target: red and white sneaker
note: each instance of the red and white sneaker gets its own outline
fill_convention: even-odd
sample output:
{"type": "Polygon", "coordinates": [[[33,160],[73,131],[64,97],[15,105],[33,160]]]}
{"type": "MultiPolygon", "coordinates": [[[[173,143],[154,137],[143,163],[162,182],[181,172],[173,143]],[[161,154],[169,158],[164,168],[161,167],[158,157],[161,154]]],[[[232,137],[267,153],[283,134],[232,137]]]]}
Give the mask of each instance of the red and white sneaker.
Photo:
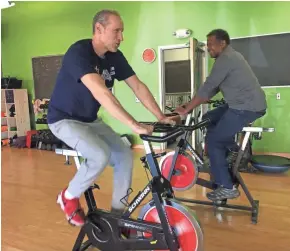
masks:
{"type": "Polygon", "coordinates": [[[69,200],[64,197],[66,189],[62,190],[64,191],[61,191],[57,198],[57,202],[60,206],[61,208],[64,212],[68,221],[71,225],[78,226],[83,226],[85,222],[85,214],[83,209],[82,209],[78,198],[76,198],[69,200]]]}

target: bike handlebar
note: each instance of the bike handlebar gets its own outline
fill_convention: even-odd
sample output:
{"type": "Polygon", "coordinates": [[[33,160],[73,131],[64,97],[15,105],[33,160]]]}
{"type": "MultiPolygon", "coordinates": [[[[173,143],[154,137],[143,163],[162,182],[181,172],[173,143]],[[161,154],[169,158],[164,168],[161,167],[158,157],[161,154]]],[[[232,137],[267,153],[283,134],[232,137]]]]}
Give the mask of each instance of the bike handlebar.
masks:
{"type": "MultiPolygon", "coordinates": [[[[226,102],[223,98],[219,100],[209,100],[205,102],[208,104],[212,104],[214,108],[215,107],[216,107],[226,104],[226,102]]],[[[170,112],[174,112],[175,109],[171,107],[167,106],[165,106],[165,109],[169,110],[170,112]]],[[[185,108],[185,105],[181,106],[185,108]]],[[[193,112],[191,111],[193,110],[189,111],[189,113],[193,112]]]]}
{"type": "Polygon", "coordinates": [[[193,131],[202,127],[207,126],[210,122],[209,118],[204,120],[194,125],[188,125],[190,126],[182,125],[176,125],[164,124],[156,122],[139,122],[148,125],[152,125],[154,128],[153,132],[167,132],[170,133],[164,136],[154,136],[141,134],[140,137],[142,140],[147,141],[161,143],[166,142],[172,139],[174,139],[188,131],[193,131]]]}
{"type": "Polygon", "coordinates": [[[154,136],[141,134],[140,137],[142,140],[152,142],[160,143],[167,142],[172,139],[174,139],[183,134],[184,134],[184,130],[182,129],[175,129],[174,131],[169,134],[168,134],[164,136],[154,136]]]}
{"type": "Polygon", "coordinates": [[[218,107],[218,106],[226,104],[225,100],[223,98],[219,100],[210,100],[206,102],[209,104],[213,104],[214,107],[218,107]]]}

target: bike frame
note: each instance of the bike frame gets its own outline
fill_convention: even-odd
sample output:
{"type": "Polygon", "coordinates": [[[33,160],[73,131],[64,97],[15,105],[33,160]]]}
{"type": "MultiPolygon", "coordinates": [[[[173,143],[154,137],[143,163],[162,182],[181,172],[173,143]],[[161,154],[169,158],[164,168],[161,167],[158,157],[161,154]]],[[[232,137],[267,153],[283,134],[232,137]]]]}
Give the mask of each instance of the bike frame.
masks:
{"type": "MultiPolygon", "coordinates": [[[[251,127],[244,127],[241,133],[244,133],[244,137],[239,149],[237,158],[233,167],[232,168],[232,172],[234,179],[236,187],[241,186],[251,206],[232,205],[226,204],[226,200],[218,203],[206,201],[196,200],[181,198],[175,198],[180,201],[197,204],[206,205],[210,205],[241,210],[252,211],[252,223],[257,223],[259,204],[259,200],[254,200],[248,189],[245,184],[238,170],[240,164],[245,151],[246,147],[249,142],[251,133],[260,135],[264,132],[273,132],[275,128],[251,127]]],[[[174,172],[175,167],[178,155],[188,149],[192,154],[203,169],[207,169],[204,166],[204,160],[191,145],[186,139],[188,135],[186,131],[181,138],[175,150],[172,161],[168,177],[167,179],[170,181],[174,172]]],[[[217,186],[212,182],[198,177],[195,184],[214,190],[217,186]]],[[[206,126],[211,122],[206,123],[207,119],[197,123],[196,130],[206,126]]],[[[192,122],[191,118],[192,117],[188,117],[186,123],[189,124],[192,122]]],[[[210,173],[210,168],[204,172],[210,173]]],[[[191,114],[187,115],[191,116],[191,114]]]]}
{"type": "MultiPolygon", "coordinates": [[[[173,198],[174,196],[170,182],[162,176],[156,158],[162,155],[154,153],[152,145],[149,141],[150,136],[146,136],[144,134],[144,145],[146,153],[146,158],[142,157],[142,161],[152,174],[152,179],[145,187],[132,201],[128,206],[128,208],[122,216],[118,216],[111,213],[96,209],[97,207],[92,190],[95,188],[99,188],[99,186],[95,184],[85,191],[85,197],[88,206],[87,223],[82,227],[74,246],[73,251],[83,251],[87,249],[92,245],[101,248],[106,248],[110,250],[116,249],[120,250],[137,249],[135,250],[146,249],[168,249],[174,251],[178,251],[178,241],[171,227],[165,210],[164,202],[162,195],[166,193],[166,198],[173,198]],[[107,243],[103,244],[95,239],[93,235],[93,231],[97,231],[101,232],[100,228],[94,223],[96,217],[100,217],[103,219],[107,219],[115,228],[125,227],[137,230],[141,232],[152,232],[152,238],[144,239],[125,239],[116,237],[114,242],[107,243]],[[152,194],[152,203],[154,203],[160,219],[160,224],[154,223],[144,222],[130,218],[133,213],[136,209],[149,194],[151,192],[152,194]],[[87,233],[92,234],[87,242],[82,241],[87,233]],[[148,141],[145,140],[148,137],[148,141]]],[[[66,164],[68,160],[68,156],[72,156],[74,159],[78,170],[81,165],[80,163],[81,153],[75,150],[67,149],[56,149],[55,152],[66,156],[66,164]]],[[[170,134],[171,137],[180,135],[184,133],[179,130],[170,134]]],[[[170,136],[166,136],[162,138],[158,137],[155,138],[156,142],[166,141],[164,140],[170,136]]],[[[154,136],[151,136],[151,140],[154,141],[154,136]]],[[[131,193],[128,193],[123,199],[127,197],[131,193]]]]}

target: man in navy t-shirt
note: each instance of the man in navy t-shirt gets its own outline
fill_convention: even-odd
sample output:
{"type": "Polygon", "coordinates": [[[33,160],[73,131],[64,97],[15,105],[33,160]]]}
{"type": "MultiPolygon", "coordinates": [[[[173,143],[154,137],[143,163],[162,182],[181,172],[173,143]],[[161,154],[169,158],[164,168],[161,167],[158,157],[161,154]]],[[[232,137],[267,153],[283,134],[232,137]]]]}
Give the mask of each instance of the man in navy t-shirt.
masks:
{"type": "Polygon", "coordinates": [[[131,150],[123,144],[120,136],[116,133],[97,116],[98,111],[101,105],[114,117],[129,127],[137,134],[152,134],[152,126],[140,124],[125,110],[111,92],[115,79],[126,82],[147,109],[154,114],[158,121],[165,123],[172,123],[161,111],[147,87],[140,81],[122,53],[118,48],[123,38],[123,23],[117,11],[103,10],[96,14],[93,21],[93,38],[78,41],[71,45],[64,56],[62,64],[50,102],[47,116],[49,127],[55,135],[69,146],[79,151],[86,160],[82,162],[81,167],[70,182],[68,187],[60,192],[58,196],[58,202],[70,223],[79,226],[84,225],[84,214],[80,206],[79,197],[94,181],[109,163],[114,167],[114,187],[112,205],[112,211],[121,214],[125,207],[120,201],[126,194],[131,185],[133,161],[131,150]]]}

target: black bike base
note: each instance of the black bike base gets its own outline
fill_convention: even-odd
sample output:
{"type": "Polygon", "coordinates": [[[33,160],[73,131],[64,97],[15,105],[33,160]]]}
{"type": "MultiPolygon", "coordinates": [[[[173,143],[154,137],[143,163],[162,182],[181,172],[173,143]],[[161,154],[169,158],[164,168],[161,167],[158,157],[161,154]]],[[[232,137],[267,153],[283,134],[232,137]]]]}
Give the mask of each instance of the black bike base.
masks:
{"type": "MultiPolygon", "coordinates": [[[[74,244],[73,251],[84,251],[91,247],[95,247],[101,250],[116,250],[120,251],[129,250],[148,250],[152,248],[154,250],[178,250],[177,244],[177,240],[173,237],[174,233],[168,233],[166,219],[163,213],[163,208],[161,194],[167,193],[169,199],[173,195],[169,193],[172,191],[169,181],[161,177],[155,176],[148,184],[143,191],[138,193],[131,203],[127,205],[127,211],[122,216],[103,210],[97,208],[93,193],[93,189],[100,188],[96,183],[84,192],[88,208],[85,225],[82,227],[74,244]],[[151,223],[129,218],[136,208],[143,200],[150,191],[152,192],[153,201],[158,211],[160,211],[158,214],[161,219],[161,223],[151,223]],[[152,234],[151,238],[144,238],[137,235],[132,235],[127,239],[122,237],[121,230],[124,227],[129,229],[134,232],[148,232],[152,234]],[[89,241],[83,241],[87,235],[89,241]],[[138,203],[134,203],[135,199],[138,203]]],[[[131,194],[131,189],[129,189],[126,197],[131,194]]]]}
{"type": "Polygon", "coordinates": [[[251,212],[251,220],[253,224],[257,224],[258,220],[259,206],[259,202],[258,200],[254,200],[254,205],[253,207],[247,206],[238,205],[228,204],[225,202],[217,203],[209,201],[195,200],[177,197],[175,199],[179,201],[195,204],[211,206],[213,206],[215,210],[219,207],[226,208],[234,209],[238,210],[242,210],[251,212]]]}
{"type": "Polygon", "coordinates": [[[93,247],[91,242],[89,240],[85,242],[80,246],[82,247],[74,249],[72,250],[74,251],[86,251],[88,248],[93,247]]]}
{"type": "Polygon", "coordinates": [[[141,222],[143,221],[113,216],[108,212],[96,210],[96,211],[88,213],[85,225],[81,229],[72,251],[84,251],[91,247],[97,248],[104,251],[111,250],[116,250],[120,251],[129,250],[146,250],[153,249],[161,250],[168,249],[164,231],[162,224],[146,222],[141,222]],[[121,226],[128,227],[132,230],[136,230],[136,234],[132,234],[129,238],[123,238],[118,230],[121,226]],[[142,236],[138,236],[137,231],[144,232],[148,231],[152,233],[152,238],[147,238],[142,236]],[[84,242],[86,235],[89,240],[84,242]]]}

